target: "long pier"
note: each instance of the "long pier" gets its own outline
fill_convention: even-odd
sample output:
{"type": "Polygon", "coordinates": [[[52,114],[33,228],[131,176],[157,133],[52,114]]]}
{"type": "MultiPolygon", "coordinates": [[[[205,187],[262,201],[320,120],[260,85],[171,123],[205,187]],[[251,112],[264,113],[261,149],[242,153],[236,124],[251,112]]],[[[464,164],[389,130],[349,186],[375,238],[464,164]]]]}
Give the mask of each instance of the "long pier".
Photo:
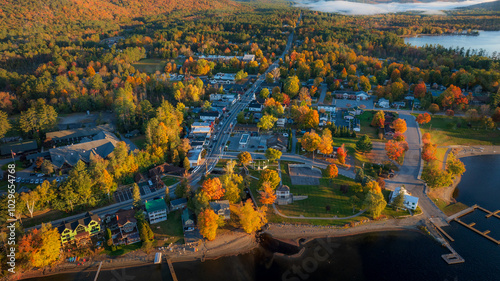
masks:
{"type": "Polygon", "coordinates": [[[477,208],[480,207],[477,204],[459,212],[448,217],[447,220],[449,222],[455,219],[463,216],[472,212],[477,208]]]}
{"type": "Polygon", "coordinates": [[[476,204],[458,213],[451,216],[446,220],[450,221],[453,220],[484,237],[498,245],[500,245],[500,240],[496,240],[496,239],[488,235],[491,231],[490,230],[482,231],[479,230],[473,227],[476,225],[476,224],[477,223],[473,222],[469,224],[462,222],[459,218],[474,211],[476,209],[478,209],[486,213],[487,213],[486,218],[495,217],[499,219],[500,219],[500,210],[499,210],[492,212],[484,208],[479,206],[476,204]]]}
{"type": "Polygon", "coordinates": [[[438,226],[439,223],[435,222],[436,221],[428,220],[433,224],[426,224],[429,226],[428,229],[430,234],[439,242],[451,252],[448,254],[444,254],[441,256],[446,263],[451,264],[456,264],[465,262],[465,258],[464,260],[451,246],[448,242],[440,233],[440,232],[436,230],[438,229],[444,234],[452,240],[450,241],[454,241],[451,237],[438,226]]]}
{"type": "Polygon", "coordinates": [[[178,281],[177,277],[175,273],[171,259],[167,259],[168,267],[169,265],[169,270],[170,270],[173,281],[178,281]]]}

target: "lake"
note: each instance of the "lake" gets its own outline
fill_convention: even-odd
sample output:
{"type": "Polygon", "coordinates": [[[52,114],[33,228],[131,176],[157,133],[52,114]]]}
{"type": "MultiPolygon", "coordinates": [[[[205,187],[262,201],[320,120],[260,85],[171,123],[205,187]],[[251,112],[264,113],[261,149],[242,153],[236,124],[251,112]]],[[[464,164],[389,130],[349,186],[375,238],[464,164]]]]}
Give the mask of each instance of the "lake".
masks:
{"type": "Polygon", "coordinates": [[[498,54],[500,51],[500,31],[480,31],[479,36],[453,35],[425,36],[412,37],[404,38],[405,43],[408,43],[414,46],[436,45],[438,44],[443,46],[447,48],[451,47],[454,48],[458,47],[460,48],[464,47],[465,50],[470,49],[474,49],[478,50],[483,49],[486,51],[488,56],[491,56],[495,50],[498,54]]]}
{"type": "MultiPolygon", "coordinates": [[[[456,240],[450,244],[465,260],[463,264],[447,265],[440,256],[449,252],[433,239],[418,232],[409,231],[368,233],[354,236],[314,240],[305,245],[306,250],[300,258],[293,259],[275,255],[270,248],[260,247],[247,254],[214,260],[174,263],[174,267],[179,280],[186,281],[202,280],[207,281],[225,280],[238,281],[270,281],[281,280],[299,281],[303,280],[360,281],[382,280],[387,281],[420,281],[424,280],[443,281],[493,281],[500,280],[500,247],[453,221],[450,226],[443,229],[456,240]]],[[[494,156],[481,156],[462,158],[467,170],[458,186],[459,190],[458,199],[468,205],[478,204],[490,210],[500,209],[500,173],[496,172],[500,164],[500,155],[494,156]]],[[[168,265],[164,264],[101,272],[99,280],[150,280],[171,280],[168,265]]],[[[478,230],[491,230],[490,236],[500,240],[500,220],[495,218],[486,218],[483,212],[477,210],[473,213],[462,217],[462,221],[468,223],[475,222],[478,230]]],[[[93,280],[95,273],[81,273],[77,274],[64,274],[36,279],[46,281],[93,280]]]]}

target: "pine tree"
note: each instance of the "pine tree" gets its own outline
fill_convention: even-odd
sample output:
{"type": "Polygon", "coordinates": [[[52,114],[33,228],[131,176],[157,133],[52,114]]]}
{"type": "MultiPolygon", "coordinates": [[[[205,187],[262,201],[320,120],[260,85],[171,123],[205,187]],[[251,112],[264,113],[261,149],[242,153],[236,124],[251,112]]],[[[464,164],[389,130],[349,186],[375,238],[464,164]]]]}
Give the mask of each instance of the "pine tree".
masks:
{"type": "Polygon", "coordinates": [[[141,208],[142,204],[141,196],[139,187],[136,182],[135,184],[134,182],[133,187],[132,193],[133,201],[133,205],[135,209],[137,209],[141,208]]]}

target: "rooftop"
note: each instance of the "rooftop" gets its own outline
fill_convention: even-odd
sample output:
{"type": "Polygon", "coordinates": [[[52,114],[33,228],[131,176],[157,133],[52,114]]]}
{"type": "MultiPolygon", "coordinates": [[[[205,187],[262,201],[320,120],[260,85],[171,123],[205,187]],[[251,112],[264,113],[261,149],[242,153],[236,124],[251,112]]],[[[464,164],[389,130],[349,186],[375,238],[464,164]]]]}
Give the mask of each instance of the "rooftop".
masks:
{"type": "Polygon", "coordinates": [[[167,208],[167,206],[164,199],[162,198],[158,199],[149,201],[146,201],[145,206],[147,212],[153,212],[161,210],[166,210],[167,208]]]}

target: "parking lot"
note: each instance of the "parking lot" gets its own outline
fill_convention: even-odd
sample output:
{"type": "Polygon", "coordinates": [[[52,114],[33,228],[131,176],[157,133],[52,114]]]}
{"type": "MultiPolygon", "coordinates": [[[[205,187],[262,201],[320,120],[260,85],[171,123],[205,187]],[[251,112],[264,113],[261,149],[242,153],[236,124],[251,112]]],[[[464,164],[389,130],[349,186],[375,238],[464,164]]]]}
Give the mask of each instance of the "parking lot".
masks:
{"type": "MultiPolygon", "coordinates": [[[[118,190],[113,194],[114,198],[117,203],[133,199],[132,194],[132,186],[130,186],[122,189],[118,190]]],[[[144,182],[139,184],[139,189],[142,197],[143,196],[149,194],[155,191],[156,191],[156,189],[153,184],[153,186],[149,186],[148,182],[144,182]]]]}
{"type": "Polygon", "coordinates": [[[258,150],[261,151],[267,149],[266,140],[267,142],[267,137],[265,136],[250,136],[246,145],[240,145],[240,141],[242,137],[243,133],[237,133],[230,137],[229,136],[229,141],[228,150],[233,151],[245,151],[254,152],[258,150]]]}

